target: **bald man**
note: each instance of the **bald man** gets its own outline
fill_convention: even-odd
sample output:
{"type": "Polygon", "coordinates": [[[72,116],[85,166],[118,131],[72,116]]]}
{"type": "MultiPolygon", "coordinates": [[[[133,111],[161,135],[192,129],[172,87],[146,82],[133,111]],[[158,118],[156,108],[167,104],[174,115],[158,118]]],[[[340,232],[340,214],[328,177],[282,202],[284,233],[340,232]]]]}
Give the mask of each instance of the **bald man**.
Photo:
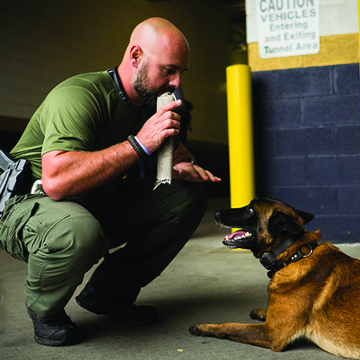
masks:
{"type": "Polygon", "coordinates": [[[12,256],[29,264],[25,287],[26,307],[34,326],[35,341],[41,345],[56,346],[73,344],[79,341],[78,329],[65,312],[64,308],[82,282],[85,273],[101,260],[89,281],[75,300],[80,306],[93,313],[106,316],[121,325],[143,325],[156,321],[157,311],[153,306],[136,306],[134,303],[141,289],[158,276],[182,249],[199,224],[206,209],[206,198],[202,189],[197,183],[206,181],[217,182],[222,180],[194,163],[194,158],[179,140],[175,140],[172,184],[161,186],[153,192],[154,179],[136,179],[124,176],[138,161],[156,155],[156,151],[168,136],[179,135],[180,117],[174,111],[182,101],[174,101],[155,111],[156,97],[168,91],[173,92],[180,84],[181,74],[188,69],[189,46],[184,36],[173,24],[162,18],[151,18],[138,25],[134,30],[120,66],[112,70],[75,76],[65,81],[54,88],[34,114],[18,143],[10,153],[15,159],[26,158],[31,164],[32,182],[41,179],[43,190],[36,194],[27,194],[9,199],[0,223],[0,244],[12,256]]]}

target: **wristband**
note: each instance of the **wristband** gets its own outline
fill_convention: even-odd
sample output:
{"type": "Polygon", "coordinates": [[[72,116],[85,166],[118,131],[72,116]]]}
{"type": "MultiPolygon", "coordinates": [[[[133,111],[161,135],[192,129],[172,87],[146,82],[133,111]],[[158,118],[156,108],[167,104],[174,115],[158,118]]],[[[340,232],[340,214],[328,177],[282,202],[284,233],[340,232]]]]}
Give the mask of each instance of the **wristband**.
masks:
{"type": "Polygon", "coordinates": [[[185,160],[182,162],[187,162],[192,164],[193,165],[197,165],[196,160],[192,158],[185,160]]]}
{"type": "Polygon", "coordinates": [[[130,135],[127,139],[128,140],[130,144],[136,152],[139,157],[144,160],[146,160],[148,156],[147,155],[143,149],[140,145],[136,140],[134,136],[130,135]]]}
{"type": "Polygon", "coordinates": [[[134,138],[138,143],[146,154],[149,156],[153,155],[152,154],[152,152],[145,147],[137,137],[136,135],[134,138]]]}

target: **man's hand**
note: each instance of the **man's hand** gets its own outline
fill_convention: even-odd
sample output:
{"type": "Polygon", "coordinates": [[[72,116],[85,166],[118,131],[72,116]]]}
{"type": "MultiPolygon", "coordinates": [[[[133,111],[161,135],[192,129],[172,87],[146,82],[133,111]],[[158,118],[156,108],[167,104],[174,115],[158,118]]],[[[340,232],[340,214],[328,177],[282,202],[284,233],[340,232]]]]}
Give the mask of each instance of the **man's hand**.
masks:
{"type": "Polygon", "coordinates": [[[137,137],[140,141],[148,150],[152,152],[156,151],[168,136],[177,135],[180,130],[180,116],[176,113],[172,111],[181,105],[181,100],[177,100],[167,104],[161,107],[144,125],[137,135],[137,137]]]}
{"type": "Polygon", "coordinates": [[[204,182],[208,181],[215,182],[220,182],[222,179],[213,175],[210,171],[204,169],[196,165],[194,165],[188,162],[180,162],[173,167],[173,180],[185,180],[191,182],[204,182]]]}

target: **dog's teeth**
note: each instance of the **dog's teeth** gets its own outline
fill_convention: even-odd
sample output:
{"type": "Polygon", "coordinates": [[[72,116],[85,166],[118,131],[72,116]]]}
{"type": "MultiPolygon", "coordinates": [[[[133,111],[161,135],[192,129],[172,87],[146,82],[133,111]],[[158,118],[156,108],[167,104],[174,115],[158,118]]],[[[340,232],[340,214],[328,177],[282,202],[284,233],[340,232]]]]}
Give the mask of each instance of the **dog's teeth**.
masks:
{"type": "Polygon", "coordinates": [[[247,232],[245,233],[240,237],[239,236],[240,239],[248,237],[252,234],[248,232],[247,232]]]}
{"type": "Polygon", "coordinates": [[[246,238],[251,236],[251,233],[250,232],[246,232],[241,234],[234,234],[235,236],[229,234],[225,236],[224,241],[237,240],[246,238]]]}

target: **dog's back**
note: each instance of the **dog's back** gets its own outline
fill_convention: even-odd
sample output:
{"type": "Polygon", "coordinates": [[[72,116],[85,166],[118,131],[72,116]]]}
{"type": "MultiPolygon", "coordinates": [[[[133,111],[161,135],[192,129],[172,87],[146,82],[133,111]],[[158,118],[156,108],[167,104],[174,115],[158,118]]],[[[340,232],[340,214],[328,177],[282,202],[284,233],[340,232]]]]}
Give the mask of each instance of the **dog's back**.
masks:
{"type": "MultiPolygon", "coordinates": [[[[291,311],[290,306],[302,309],[301,322],[306,322],[304,327],[299,324],[299,330],[292,340],[305,337],[315,343],[324,350],[337,355],[352,358],[360,358],[360,308],[359,304],[360,294],[360,260],[352,258],[342,252],[335,246],[326,242],[318,246],[306,262],[300,262],[294,266],[290,265],[274,275],[269,285],[270,294],[285,294],[289,302],[286,312],[291,311]],[[293,304],[290,299],[295,300],[293,304]]],[[[268,312],[268,319],[272,314],[268,312]]]]}

